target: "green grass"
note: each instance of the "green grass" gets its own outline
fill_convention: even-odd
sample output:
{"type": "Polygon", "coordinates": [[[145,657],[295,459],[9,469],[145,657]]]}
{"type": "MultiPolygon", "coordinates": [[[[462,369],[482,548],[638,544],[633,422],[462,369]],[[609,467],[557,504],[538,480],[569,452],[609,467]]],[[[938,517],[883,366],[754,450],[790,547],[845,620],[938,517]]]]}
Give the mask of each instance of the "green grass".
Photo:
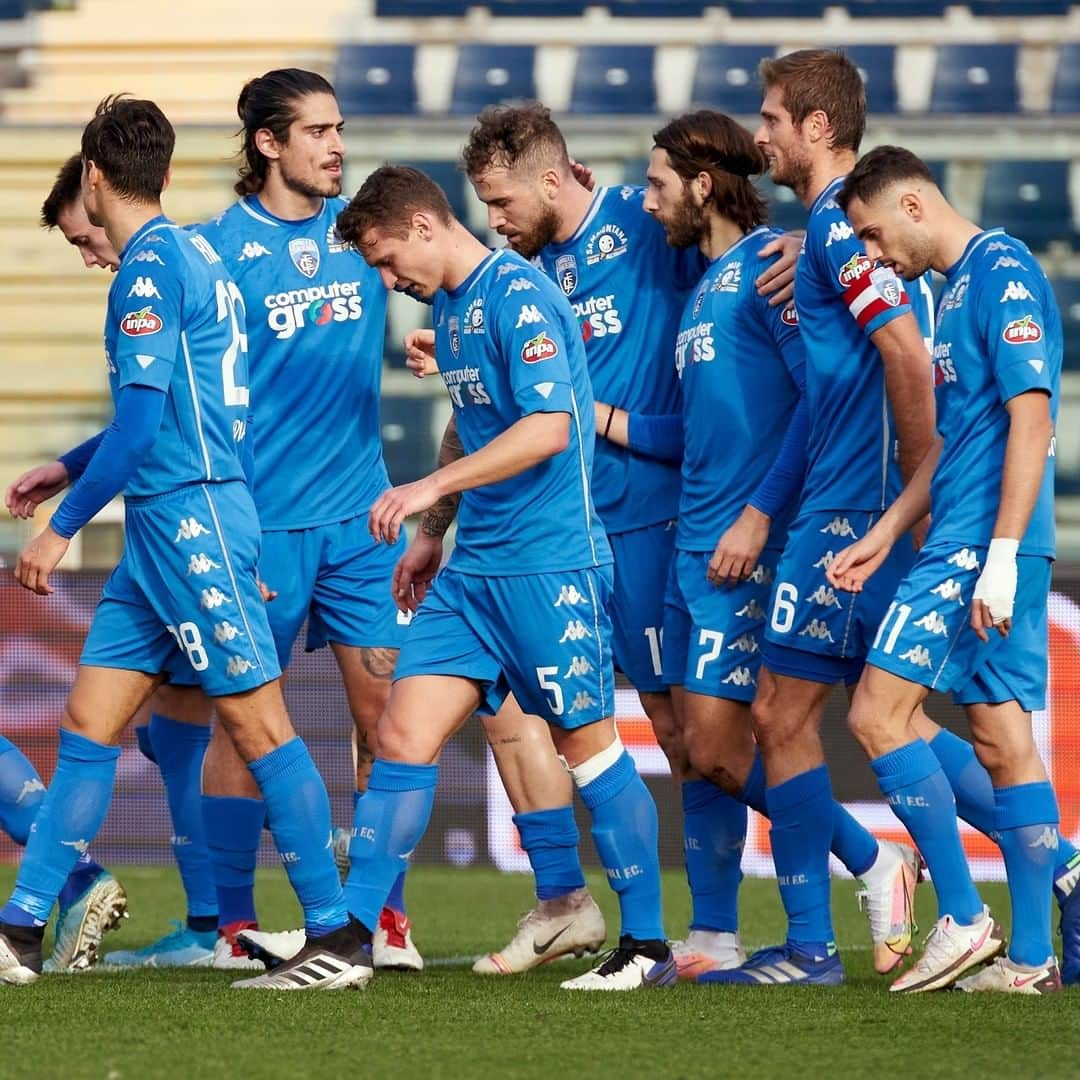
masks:
{"type": "MultiPolygon", "coordinates": [[[[487,979],[472,975],[466,965],[434,964],[421,975],[378,975],[365,993],[262,995],[229,991],[229,974],[199,970],[51,976],[28,988],[0,988],[0,1077],[92,1077],[107,1080],[164,1076],[349,1076],[379,1078],[506,1076],[543,1078],[610,1076],[793,1078],[854,1074],[911,1077],[1076,1077],[1080,1071],[1080,990],[1051,999],[943,994],[896,998],[872,971],[865,920],[856,909],[851,882],[835,886],[835,916],[849,980],[845,988],[762,990],[682,985],[669,992],[577,996],[558,991],[558,981],[588,966],[582,961],[561,962],[523,977],[487,979]]],[[[410,873],[409,900],[418,943],[429,960],[475,955],[504,943],[531,900],[530,879],[483,870],[419,868],[410,873]]],[[[131,898],[131,918],[107,939],[106,948],[138,946],[158,936],[183,903],[174,871],[128,867],[121,875],[131,898]]],[[[744,942],[756,946],[777,940],[784,924],[773,882],[747,880],[742,895],[744,942]]],[[[295,925],[299,914],[282,874],[261,871],[258,899],[264,927],[295,925]]],[[[678,873],[664,875],[668,928],[685,927],[688,911],[685,884],[678,873]]],[[[589,883],[615,928],[614,898],[598,877],[589,883]]],[[[933,918],[933,893],[921,888],[920,921],[927,930],[933,918]]],[[[1001,915],[1009,909],[1001,886],[983,892],[1001,915]]],[[[12,868],[0,868],[0,889],[10,888],[12,868]]]]}

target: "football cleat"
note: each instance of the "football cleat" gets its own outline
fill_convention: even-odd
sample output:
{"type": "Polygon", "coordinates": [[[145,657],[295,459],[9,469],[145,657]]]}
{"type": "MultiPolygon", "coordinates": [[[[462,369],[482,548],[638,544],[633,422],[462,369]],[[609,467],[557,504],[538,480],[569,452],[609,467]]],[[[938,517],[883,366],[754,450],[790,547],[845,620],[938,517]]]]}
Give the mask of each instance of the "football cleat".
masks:
{"type": "Polygon", "coordinates": [[[250,929],[240,931],[236,936],[236,943],[250,958],[262,962],[268,972],[281,964],[294,958],[306,944],[307,939],[305,929],[299,929],[272,932],[250,929]]]}
{"type": "Polygon", "coordinates": [[[105,953],[102,964],[109,967],[212,967],[217,936],[216,931],[200,932],[194,931],[185,926],[178,920],[172,920],[174,930],[156,941],[135,950],[124,950],[105,953]]]}
{"type": "Polygon", "coordinates": [[[1048,994],[1062,990],[1062,980],[1055,956],[1051,956],[1043,965],[1033,967],[1015,964],[1006,956],[1001,956],[979,971],[956,982],[952,989],[971,993],[980,992],[1017,993],[1032,995],[1048,994]]]}
{"type": "Polygon", "coordinates": [[[606,937],[606,926],[602,913],[586,888],[579,888],[560,898],[538,902],[536,906],[519,920],[514,937],[503,949],[479,958],[471,968],[476,974],[506,975],[524,972],[562,956],[572,954],[578,957],[598,952],[606,937]]]}
{"type": "Polygon", "coordinates": [[[650,988],[669,988],[676,984],[678,976],[675,960],[669,947],[662,941],[639,941],[625,936],[620,939],[618,947],[608,953],[598,967],[579,976],[562,982],[561,989],[579,991],[627,991],[650,988]]]}
{"type": "Polygon", "coordinates": [[[373,972],[370,943],[364,941],[361,925],[352,919],[346,926],[327,935],[308,940],[295,956],[262,975],[232,983],[232,989],[295,991],[300,990],[320,990],[363,989],[371,979],[373,972]]]}
{"type": "Polygon", "coordinates": [[[238,934],[243,931],[259,930],[256,922],[237,921],[218,928],[214,949],[212,967],[218,970],[254,970],[261,971],[265,969],[263,962],[248,955],[236,939],[238,934]]]}
{"type": "Polygon", "coordinates": [[[55,928],[55,940],[52,954],[43,966],[46,973],[82,971],[94,966],[100,958],[100,944],[105,933],[115,928],[127,915],[128,899],[123,887],[107,870],[101,870],[78,899],[69,905],[60,909],[55,928]]]}
{"type": "Polygon", "coordinates": [[[42,974],[42,929],[16,926],[4,923],[0,925],[0,983],[15,985],[25,985],[35,982],[42,974]]]}
{"type": "Polygon", "coordinates": [[[422,971],[424,964],[423,959],[412,940],[411,933],[411,923],[406,914],[384,906],[381,912],[378,925],[373,934],[372,943],[373,965],[376,970],[422,971]]]}
{"type": "Polygon", "coordinates": [[[873,944],[874,965],[877,973],[884,974],[896,968],[911,951],[912,934],[918,930],[914,920],[914,892],[920,877],[920,857],[910,846],[883,840],[879,842],[878,862],[884,860],[882,867],[875,863],[873,877],[860,879],[861,890],[857,894],[859,906],[868,916],[873,944]]]}
{"type": "Polygon", "coordinates": [[[958,925],[948,913],[939,919],[926,940],[923,953],[914,965],[892,983],[890,990],[894,992],[913,993],[941,989],[955,982],[964,972],[993,958],[1005,946],[1005,935],[1000,925],[993,918],[988,908],[984,906],[982,914],[969,926],[958,925]]]}
{"type": "Polygon", "coordinates": [[[766,948],[753,953],[741,967],[706,972],[695,980],[700,983],[720,983],[730,985],[765,986],[798,985],[835,986],[843,984],[845,980],[844,969],[835,945],[830,944],[817,947],[788,942],[783,945],[766,948]]]}
{"type": "Polygon", "coordinates": [[[679,979],[694,980],[700,975],[710,971],[725,970],[738,967],[746,962],[746,955],[737,933],[692,929],[685,940],[672,943],[672,952],[675,958],[679,979]]]}
{"type": "Polygon", "coordinates": [[[1080,985],[1080,853],[1077,853],[1054,882],[1054,893],[1060,909],[1060,931],[1062,938],[1062,980],[1065,985],[1080,985]]]}

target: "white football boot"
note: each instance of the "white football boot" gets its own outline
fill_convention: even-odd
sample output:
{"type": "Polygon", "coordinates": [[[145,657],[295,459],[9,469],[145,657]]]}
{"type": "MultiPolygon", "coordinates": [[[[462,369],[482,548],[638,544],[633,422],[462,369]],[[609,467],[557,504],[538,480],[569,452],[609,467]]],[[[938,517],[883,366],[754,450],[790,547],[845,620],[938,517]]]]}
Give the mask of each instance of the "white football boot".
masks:
{"type": "Polygon", "coordinates": [[[969,926],[958,925],[948,913],[938,920],[926,941],[923,953],[914,965],[892,983],[890,990],[894,992],[914,993],[941,989],[951,984],[967,971],[993,958],[1005,946],[1005,935],[1000,925],[995,921],[988,908],[984,906],[982,914],[969,926]]]}

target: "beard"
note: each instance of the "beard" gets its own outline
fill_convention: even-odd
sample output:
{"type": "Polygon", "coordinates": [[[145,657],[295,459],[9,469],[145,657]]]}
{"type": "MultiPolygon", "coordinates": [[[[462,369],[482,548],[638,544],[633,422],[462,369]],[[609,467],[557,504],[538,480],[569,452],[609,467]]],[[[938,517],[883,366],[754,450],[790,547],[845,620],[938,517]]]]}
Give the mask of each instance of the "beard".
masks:
{"type": "Polygon", "coordinates": [[[281,174],[282,183],[290,190],[307,198],[331,198],[340,195],[342,188],[342,177],[321,176],[321,184],[302,177],[293,175],[282,169],[281,174]]]}
{"type": "Polygon", "coordinates": [[[531,260],[544,248],[553,242],[559,226],[559,218],[553,207],[544,206],[535,221],[515,236],[512,246],[513,250],[527,260],[531,260]]]}
{"type": "Polygon", "coordinates": [[[687,248],[700,244],[708,229],[705,208],[694,203],[688,191],[684,191],[683,197],[675,209],[669,221],[661,222],[665,231],[668,245],[680,249],[687,248]]]}
{"type": "Polygon", "coordinates": [[[768,175],[775,185],[791,188],[801,198],[809,186],[812,173],[812,167],[810,161],[804,157],[799,157],[792,154],[784,165],[780,166],[774,162],[768,175]]]}

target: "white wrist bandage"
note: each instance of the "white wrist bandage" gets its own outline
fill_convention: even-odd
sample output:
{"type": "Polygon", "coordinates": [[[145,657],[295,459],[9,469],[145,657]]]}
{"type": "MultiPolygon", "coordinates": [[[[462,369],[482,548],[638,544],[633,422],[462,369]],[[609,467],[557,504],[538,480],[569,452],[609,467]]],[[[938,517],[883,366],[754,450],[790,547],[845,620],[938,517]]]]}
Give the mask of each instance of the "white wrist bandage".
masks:
{"type": "Polygon", "coordinates": [[[984,601],[989,609],[994,625],[998,624],[1012,617],[1017,583],[1017,556],[1019,541],[1008,538],[996,538],[991,540],[984,567],[975,587],[974,599],[984,601]]]}

